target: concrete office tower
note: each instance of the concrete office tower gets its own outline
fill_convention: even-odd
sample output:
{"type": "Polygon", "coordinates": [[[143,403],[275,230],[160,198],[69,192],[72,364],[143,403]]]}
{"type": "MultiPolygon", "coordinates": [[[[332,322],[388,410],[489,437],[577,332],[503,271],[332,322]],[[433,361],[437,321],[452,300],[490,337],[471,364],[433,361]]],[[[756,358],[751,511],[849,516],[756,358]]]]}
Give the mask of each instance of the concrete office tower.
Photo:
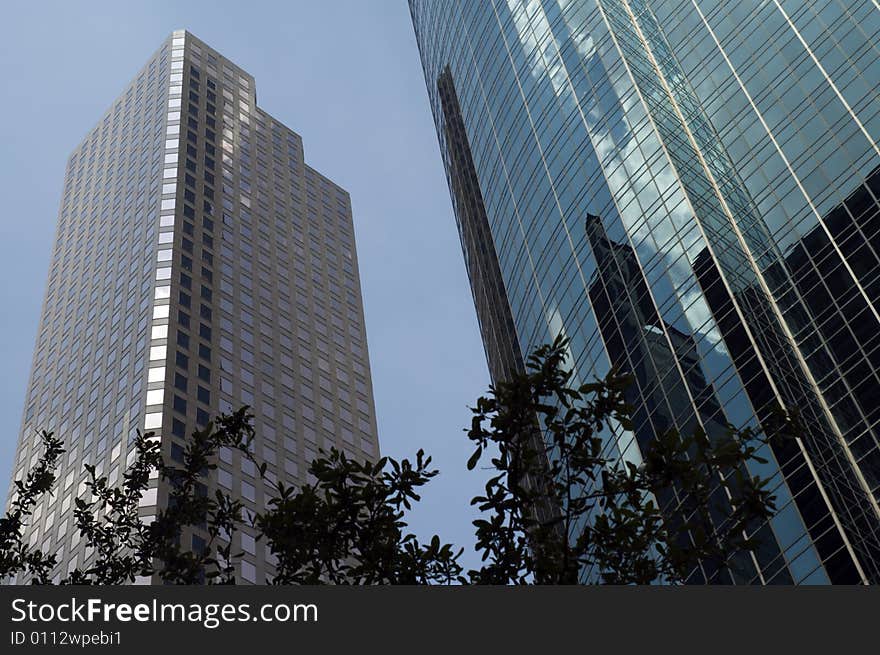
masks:
{"type": "Polygon", "coordinates": [[[635,408],[635,428],[607,444],[611,455],[637,461],[654,435],[666,429],[720,431],[725,424],[765,427],[779,405],[799,408],[809,428],[803,438],[764,449],[770,463],[752,471],[772,478],[781,511],[761,530],[763,549],[731,571],[698,570],[692,579],[744,583],[880,583],[880,305],[880,11],[875,3],[838,0],[823,3],[698,0],[409,0],[413,22],[491,372],[495,379],[521,367],[523,355],[563,332],[570,340],[572,363],[579,380],[604,375],[613,364],[635,373],[629,399],[635,408]]]}
{"type": "MultiPolygon", "coordinates": [[[[59,574],[86,561],[72,518],[73,499],[84,491],[84,464],[90,463],[117,484],[132,455],[130,441],[137,429],[157,432],[166,461],[180,461],[185,436],[219,412],[250,404],[256,416],[256,456],[268,464],[269,478],[300,484],[319,449],[337,446],[360,458],[378,456],[378,443],[349,194],[305,163],[301,137],[257,106],[255,78],[188,33],[179,30],[166,41],[69,158],[44,308],[39,329],[12,479],[22,478],[39,455],[34,431],[48,428],[65,438],[66,450],[55,494],[38,504],[27,541],[59,556],[59,574]]],[[[262,507],[269,491],[248,461],[224,451],[211,481],[256,509],[262,507]]],[[[245,530],[232,549],[246,553],[238,575],[242,582],[263,583],[273,568],[264,546],[245,530]]],[[[141,502],[145,521],[167,501],[167,487],[157,480],[141,502]]],[[[201,534],[186,534],[194,549],[203,545],[201,534]]]]}

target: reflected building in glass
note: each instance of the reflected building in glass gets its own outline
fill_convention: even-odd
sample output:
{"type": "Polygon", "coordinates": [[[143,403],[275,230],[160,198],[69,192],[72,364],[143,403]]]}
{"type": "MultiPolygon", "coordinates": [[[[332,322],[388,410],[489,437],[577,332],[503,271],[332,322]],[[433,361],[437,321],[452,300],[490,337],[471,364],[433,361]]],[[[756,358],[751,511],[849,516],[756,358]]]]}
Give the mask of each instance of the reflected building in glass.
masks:
{"type": "Polygon", "coordinates": [[[762,548],[729,571],[697,570],[692,580],[761,584],[880,583],[880,200],[880,11],[873,3],[686,0],[409,0],[412,17],[491,374],[496,381],[522,366],[523,355],[560,334],[568,336],[575,375],[583,381],[617,366],[633,372],[634,430],[619,430],[608,446],[612,455],[639,462],[642,447],[659,432],[671,428],[721,434],[726,424],[766,428],[780,406],[797,407],[808,427],[803,437],[763,448],[768,464],[752,466],[752,473],[771,478],[781,511],[760,529],[762,548]]]}
{"type": "MultiPolygon", "coordinates": [[[[134,455],[131,443],[137,430],[156,432],[166,462],[181,462],[186,436],[217,414],[248,404],[255,414],[255,456],[268,464],[266,480],[239,453],[223,450],[206,486],[224,489],[253,510],[263,507],[277,479],[290,486],[306,481],[307,468],[320,449],[335,446],[360,459],[378,457],[378,443],[349,193],[305,163],[301,137],[257,106],[255,78],[183,30],[170,36],[70,156],[12,479],[22,479],[40,455],[36,431],[53,430],[64,439],[66,449],[54,494],[38,503],[26,541],[58,556],[57,578],[89,561],[73,520],[74,500],[85,491],[85,463],[118,484],[134,455]]],[[[234,535],[233,552],[244,553],[237,572],[239,582],[260,584],[273,574],[273,558],[251,530],[234,535]]],[[[141,501],[141,517],[148,522],[167,501],[167,483],[154,480],[141,501]]],[[[197,530],[182,537],[195,550],[204,547],[206,535],[197,530]]]]}

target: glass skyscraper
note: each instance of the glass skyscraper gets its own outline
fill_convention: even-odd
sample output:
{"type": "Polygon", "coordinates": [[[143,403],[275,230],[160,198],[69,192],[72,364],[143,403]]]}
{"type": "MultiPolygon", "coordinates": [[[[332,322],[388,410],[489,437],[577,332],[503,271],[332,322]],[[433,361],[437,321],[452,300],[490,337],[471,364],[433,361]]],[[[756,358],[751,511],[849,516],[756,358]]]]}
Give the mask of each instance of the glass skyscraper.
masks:
{"type": "MultiPolygon", "coordinates": [[[[23,479],[41,453],[36,431],[52,430],[64,439],[66,449],[54,494],[38,503],[25,540],[59,557],[58,577],[89,560],[73,520],[74,499],[85,492],[86,463],[118,485],[134,454],[131,441],[137,430],[156,432],[166,462],[181,462],[186,436],[218,413],[250,404],[255,415],[255,456],[268,464],[266,483],[250,461],[224,449],[208,483],[240,498],[247,508],[260,510],[273,492],[272,481],[302,484],[319,449],[335,446],[360,459],[378,457],[378,443],[349,193],[304,163],[302,138],[257,106],[255,78],[188,33],[181,31],[172,34],[69,157],[55,241],[12,479],[23,479]]],[[[243,583],[264,583],[274,570],[271,556],[249,528],[234,536],[233,552],[244,552],[236,577],[243,583]]],[[[155,480],[140,502],[143,521],[149,521],[168,500],[167,482],[155,480]]],[[[183,535],[187,547],[203,548],[205,535],[197,531],[183,535]]]]}
{"type": "Polygon", "coordinates": [[[808,427],[802,438],[763,448],[769,463],[751,471],[771,478],[781,511],[761,529],[762,548],[734,571],[697,571],[693,580],[770,584],[811,583],[880,583],[880,151],[880,7],[877,3],[831,0],[485,0],[409,0],[412,17],[491,374],[497,380],[522,367],[523,355],[560,334],[568,336],[575,375],[583,381],[617,366],[635,374],[628,398],[636,412],[633,432],[619,430],[608,446],[612,455],[639,462],[642,447],[660,431],[703,427],[710,435],[729,424],[762,428],[778,406],[798,408],[808,427]]]}

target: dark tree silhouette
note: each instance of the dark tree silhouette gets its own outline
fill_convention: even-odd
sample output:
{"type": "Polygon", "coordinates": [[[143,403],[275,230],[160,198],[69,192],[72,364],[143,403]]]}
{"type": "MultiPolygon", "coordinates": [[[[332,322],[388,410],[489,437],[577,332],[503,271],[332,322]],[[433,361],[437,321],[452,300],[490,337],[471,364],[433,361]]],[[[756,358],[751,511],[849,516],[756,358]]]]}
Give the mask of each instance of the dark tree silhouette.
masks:
{"type": "MultiPolygon", "coordinates": [[[[478,400],[468,437],[477,446],[467,466],[474,468],[489,451],[492,477],[487,481],[484,494],[473,501],[487,517],[476,520],[477,548],[482,551],[484,566],[469,573],[473,582],[495,584],[574,584],[587,581],[617,584],[682,583],[700,562],[714,569],[737,566],[735,559],[758,548],[759,542],[752,533],[775,513],[775,497],[767,490],[767,480],[747,475],[748,461],[764,462],[757,452],[767,438],[750,430],[727,429],[722,437],[710,440],[702,430],[686,437],[673,432],[655,436],[639,466],[609,454],[614,425],[631,432],[631,411],[623,399],[631,378],[613,371],[605,378],[572,389],[565,339],[558,339],[551,345],[542,346],[528,359],[525,372],[490,390],[490,394],[478,400]],[[677,506],[661,508],[654,499],[672,491],[677,506]]],[[[784,421],[777,436],[782,439],[784,421]]]]}
{"type": "MultiPolygon", "coordinates": [[[[164,464],[154,433],[138,434],[134,444],[136,455],[117,488],[87,464],[87,497],[76,498],[75,523],[91,554],[87,565],[60,578],[61,584],[125,584],[147,575],[172,584],[233,584],[240,553],[231,551],[232,535],[244,525],[254,529],[278,562],[272,584],[543,584],[684,582],[696,565],[710,561],[716,570],[734,566],[737,558],[758,548],[754,531],[776,511],[765,480],[748,476],[746,468],[766,438],[749,430],[729,429],[724,438],[711,440],[703,433],[658,435],[638,466],[608,455],[607,442],[615,429],[632,429],[624,394],[629,378],[615,373],[573,390],[566,363],[566,342],[559,339],[530,356],[526,372],[490,389],[488,395],[477,400],[468,437],[477,447],[467,466],[474,469],[488,455],[490,474],[484,494],[473,500],[483,515],[473,523],[482,566],[465,574],[458,560],[463,552],[435,536],[425,544],[407,530],[406,514],[420,498],[418,490],[439,473],[420,449],[414,462],[384,457],[375,462],[357,462],[336,449],[324,452],[308,467],[310,481],[296,488],[273,482],[275,493],[263,511],[253,513],[224,491],[207,492],[219,449],[232,448],[254,463],[266,481],[266,467],[252,456],[253,418],[247,407],[219,418],[189,438],[180,467],[164,464]],[[167,482],[168,499],[153,521],[145,524],[138,516],[138,502],[154,473],[167,482]],[[205,546],[198,550],[180,547],[191,533],[203,535],[205,546]],[[659,507],[654,499],[669,491],[677,501],[675,507],[659,507]]],[[[29,547],[22,539],[29,516],[43,495],[51,492],[63,447],[59,437],[42,432],[43,454],[24,480],[15,482],[15,495],[6,516],[0,520],[0,580],[18,573],[36,584],[51,584],[57,564],[55,556],[29,547]]]]}

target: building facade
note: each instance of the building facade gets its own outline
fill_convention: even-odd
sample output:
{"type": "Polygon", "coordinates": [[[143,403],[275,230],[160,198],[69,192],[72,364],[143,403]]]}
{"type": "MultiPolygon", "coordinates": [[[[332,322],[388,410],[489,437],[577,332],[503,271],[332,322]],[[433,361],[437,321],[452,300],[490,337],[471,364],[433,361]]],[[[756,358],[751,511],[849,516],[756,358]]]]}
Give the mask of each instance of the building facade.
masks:
{"type": "MultiPolygon", "coordinates": [[[[12,479],[21,479],[40,455],[35,431],[52,429],[65,440],[66,449],[55,494],[38,504],[26,537],[30,544],[59,555],[58,577],[88,561],[72,517],[73,500],[85,491],[85,463],[118,484],[134,454],[130,443],[137,430],[155,432],[166,462],[181,462],[185,437],[212,417],[248,404],[255,414],[255,456],[268,464],[265,483],[248,460],[224,449],[209,481],[256,510],[271,496],[275,479],[293,485],[305,482],[308,465],[322,449],[335,446],[359,458],[377,458],[378,443],[349,193],[305,164],[301,137],[257,106],[255,78],[190,34],[181,30],[171,35],[70,157],[12,479]]],[[[233,552],[245,553],[237,574],[240,582],[263,584],[274,568],[269,552],[247,529],[234,537],[233,552]]],[[[155,479],[140,503],[144,522],[167,502],[168,486],[155,479]]],[[[204,535],[187,533],[183,537],[196,550],[204,545],[204,535]]]]}
{"type": "Polygon", "coordinates": [[[771,478],[780,511],[761,530],[761,550],[731,571],[697,571],[693,580],[767,584],[880,583],[880,87],[880,8],[874,2],[758,0],[734,3],[717,0],[410,0],[410,9],[491,373],[495,379],[520,365],[525,354],[562,333],[568,337],[576,377],[603,376],[613,365],[633,372],[635,381],[628,394],[636,413],[632,433],[621,429],[607,445],[610,455],[638,462],[644,445],[660,431],[701,427],[710,434],[726,425],[766,427],[779,406],[798,408],[808,427],[802,438],[763,448],[768,464],[752,466],[752,473],[771,478]]]}

